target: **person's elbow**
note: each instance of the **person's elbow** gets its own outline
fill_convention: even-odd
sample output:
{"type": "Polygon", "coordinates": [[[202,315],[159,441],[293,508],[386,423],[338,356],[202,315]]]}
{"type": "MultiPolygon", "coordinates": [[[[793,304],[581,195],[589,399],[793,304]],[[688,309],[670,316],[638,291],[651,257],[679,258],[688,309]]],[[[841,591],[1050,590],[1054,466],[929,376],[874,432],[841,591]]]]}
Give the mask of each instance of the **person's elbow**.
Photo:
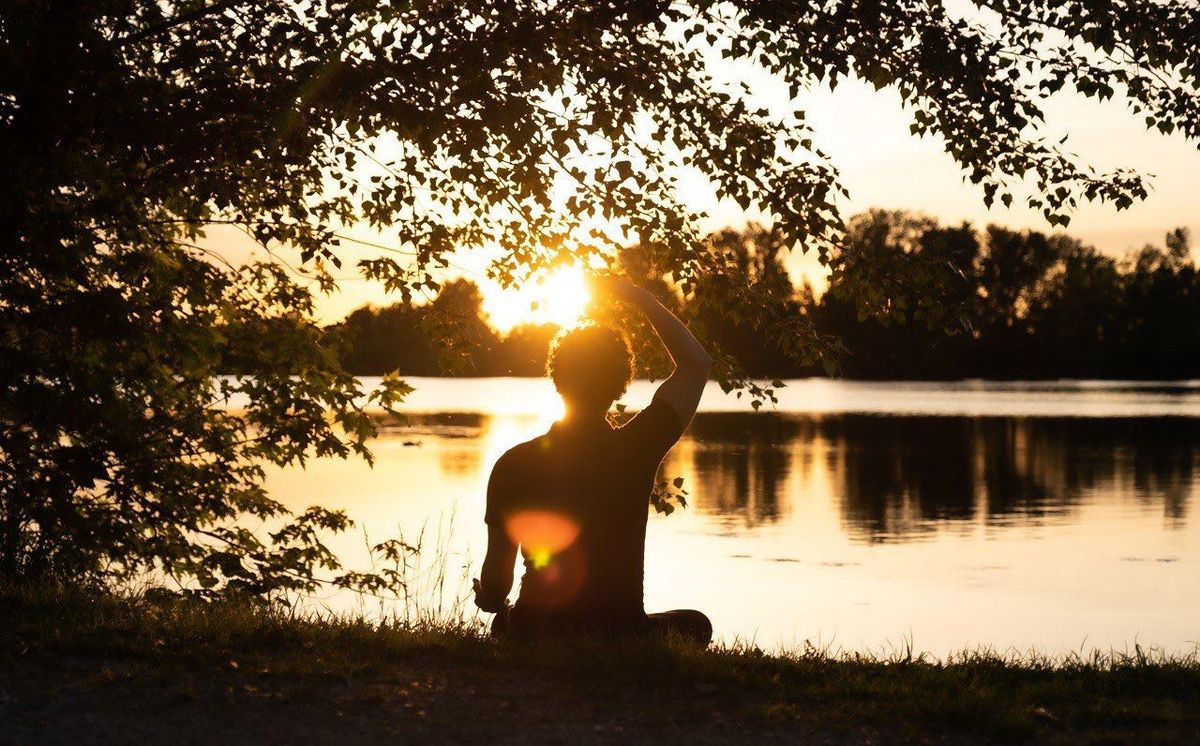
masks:
{"type": "Polygon", "coordinates": [[[714,361],[711,355],[703,348],[697,348],[690,357],[688,367],[698,375],[707,378],[713,367],[714,361]]]}

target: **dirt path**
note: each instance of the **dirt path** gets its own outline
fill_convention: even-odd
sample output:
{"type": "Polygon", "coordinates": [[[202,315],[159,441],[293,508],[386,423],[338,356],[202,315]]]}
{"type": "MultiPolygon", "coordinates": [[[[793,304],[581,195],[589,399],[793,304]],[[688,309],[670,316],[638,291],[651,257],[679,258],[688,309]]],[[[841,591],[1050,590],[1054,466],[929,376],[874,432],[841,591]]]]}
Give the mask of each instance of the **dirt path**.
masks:
{"type": "Polygon", "coordinates": [[[0,670],[0,741],[7,744],[171,743],[175,744],[280,743],[398,744],[489,743],[830,743],[880,741],[878,734],[856,731],[823,734],[800,722],[751,725],[723,708],[719,696],[702,684],[678,693],[553,680],[538,680],[458,666],[451,670],[432,661],[416,661],[387,672],[371,672],[358,676],[278,675],[260,666],[236,665],[151,670],[139,662],[97,658],[42,659],[27,660],[0,670]]]}

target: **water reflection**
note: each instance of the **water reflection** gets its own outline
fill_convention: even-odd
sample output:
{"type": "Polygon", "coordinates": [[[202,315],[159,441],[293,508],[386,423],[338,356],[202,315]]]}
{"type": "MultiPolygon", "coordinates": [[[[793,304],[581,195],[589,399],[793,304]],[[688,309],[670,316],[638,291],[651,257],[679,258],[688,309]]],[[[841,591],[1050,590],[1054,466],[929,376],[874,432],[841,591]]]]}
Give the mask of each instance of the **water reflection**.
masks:
{"type": "Polygon", "coordinates": [[[870,542],[912,541],[942,531],[973,530],[976,523],[997,527],[1071,521],[1072,513],[1081,503],[1103,501],[1131,502],[1162,513],[1167,528],[1183,528],[1196,485],[1196,467],[1200,452],[1200,424],[1193,418],[894,417],[867,415],[810,415],[702,413],[695,419],[689,435],[663,467],[665,472],[691,478],[696,509],[753,526],[778,520],[794,499],[831,499],[838,507],[843,527],[854,538],[870,542]]]}
{"type": "MultiPolygon", "coordinates": [[[[1083,503],[1126,502],[1161,512],[1166,529],[1183,529],[1197,484],[1197,462],[1200,457],[1200,421],[1193,418],[1078,418],[839,415],[711,412],[698,414],[688,433],[663,464],[664,475],[686,477],[696,511],[750,528],[779,521],[797,500],[827,500],[836,506],[844,529],[855,539],[874,543],[918,540],[942,531],[972,531],[977,523],[997,527],[1071,522],[1073,512],[1083,503]]],[[[506,447],[545,431],[549,417],[457,413],[413,414],[393,434],[414,448],[438,441],[428,454],[444,477],[460,481],[484,479],[492,462],[506,447]]]]}
{"type": "Polygon", "coordinates": [[[698,509],[716,514],[741,517],[750,525],[776,520],[783,509],[780,502],[787,478],[795,465],[796,454],[792,444],[812,441],[800,432],[808,424],[801,420],[772,414],[748,415],[741,413],[705,413],[697,416],[682,444],[664,466],[664,474],[689,473],[698,509]]]}
{"type": "MultiPolygon", "coordinates": [[[[692,508],[649,522],[645,585],[648,608],[699,607],[709,613],[723,636],[792,646],[808,638],[866,650],[911,635],[919,648],[941,653],[981,645],[1065,652],[1087,646],[1123,648],[1135,640],[1185,652],[1194,648],[1200,605],[1193,591],[1200,579],[1200,527],[1193,519],[1200,453],[1200,384],[911,384],[792,381],[778,412],[754,414],[716,392],[662,466],[665,475],[685,477],[692,508]]],[[[507,448],[544,432],[561,410],[548,380],[475,380],[417,381],[406,424],[387,428],[373,446],[376,462],[315,460],[305,469],[272,470],[268,489],[295,510],[316,504],[345,509],[371,539],[425,536],[431,564],[444,560],[454,582],[429,592],[442,600],[468,593],[485,545],[484,496],[491,465],[507,448]]],[[[350,568],[366,566],[364,535],[356,531],[334,537],[332,547],[350,568]]],[[[634,410],[650,402],[653,386],[636,381],[627,400],[634,410]]],[[[357,603],[328,597],[320,603],[357,603]]]]}

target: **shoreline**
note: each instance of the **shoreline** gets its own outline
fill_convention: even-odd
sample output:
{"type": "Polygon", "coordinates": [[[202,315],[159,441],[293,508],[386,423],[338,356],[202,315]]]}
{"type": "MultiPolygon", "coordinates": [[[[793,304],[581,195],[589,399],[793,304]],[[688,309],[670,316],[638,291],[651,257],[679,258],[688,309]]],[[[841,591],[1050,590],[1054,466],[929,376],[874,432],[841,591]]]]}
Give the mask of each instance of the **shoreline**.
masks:
{"type": "Polygon", "coordinates": [[[484,739],[501,742],[646,743],[657,741],[709,743],[974,741],[1127,742],[1191,743],[1200,738],[1200,656],[1168,656],[1148,651],[1057,660],[966,652],[947,662],[933,662],[902,651],[888,658],[805,649],[775,656],[749,646],[701,649],[636,642],[556,641],[537,648],[492,642],[464,624],[419,622],[376,625],[352,616],[299,615],[249,602],[198,602],[103,594],[10,592],[0,596],[0,710],[7,738],[18,743],[129,741],[246,742],[305,741],[439,743],[484,739]]]}

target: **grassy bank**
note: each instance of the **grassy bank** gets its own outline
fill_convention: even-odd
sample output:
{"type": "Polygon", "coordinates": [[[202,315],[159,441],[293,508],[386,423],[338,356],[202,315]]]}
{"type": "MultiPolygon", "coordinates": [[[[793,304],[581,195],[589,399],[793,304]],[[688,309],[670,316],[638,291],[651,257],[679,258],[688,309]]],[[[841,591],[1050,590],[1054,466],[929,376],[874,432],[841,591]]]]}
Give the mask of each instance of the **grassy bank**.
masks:
{"type": "Polygon", "coordinates": [[[1194,656],[1173,659],[1139,653],[1055,660],[967,653],[943,663],[900,655],[888,659],[830,655],[814,649],[776,657],[750,648],[702,650],[628,642],[610,646],[577,640],[534,648],[492,643],[467,626],[375,625],[361,619],[298,615],[235,603],[152,602],[138,598],[56,593],[9,593],[0,598],[0,741],[13,743],[131,741],[232,742],[336,741],[346,743],[439,743],[471,740],[553,742],[784,742],[1014,741],[1195,743],[1200,737],[1200,661],[1194,656]]]}

